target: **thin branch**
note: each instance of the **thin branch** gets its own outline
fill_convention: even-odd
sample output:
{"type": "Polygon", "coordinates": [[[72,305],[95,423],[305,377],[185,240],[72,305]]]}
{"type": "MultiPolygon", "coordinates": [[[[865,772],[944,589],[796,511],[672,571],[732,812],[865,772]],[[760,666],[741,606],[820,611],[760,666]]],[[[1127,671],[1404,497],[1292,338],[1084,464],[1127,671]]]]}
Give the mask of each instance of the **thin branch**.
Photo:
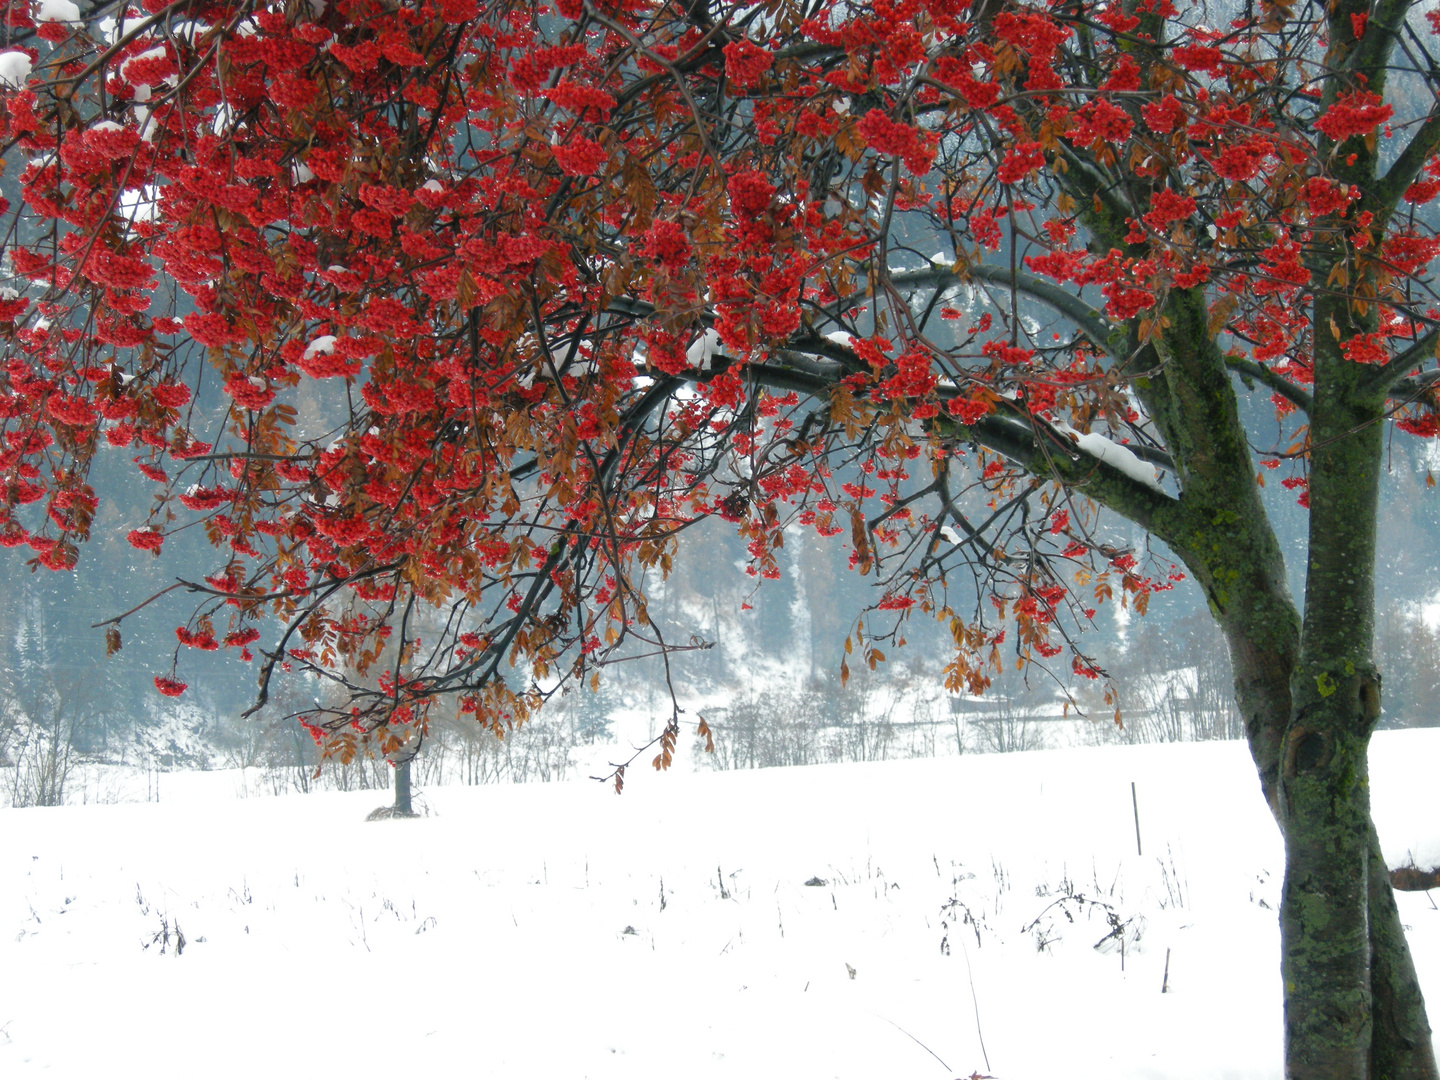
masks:
{"type": "Polygon", "coordinates": [[[142,609],[175,589],[184,588],[194,591],[192,586],[186,582],[179,581],[163,589],[121,614],[91,625],[92,629],[112,625],[118,625],[126,618],[142,609]]]}
{"type": "Polygon", "coordinates": [[[1274,372],[1255,362],[1241,357],[1226,355],[1225,360],[1226,367],[1242,376],[1263,384],[1291,402],[1308,415],[1313,407],[1313,399],[1310,393],[1274,372]]]}

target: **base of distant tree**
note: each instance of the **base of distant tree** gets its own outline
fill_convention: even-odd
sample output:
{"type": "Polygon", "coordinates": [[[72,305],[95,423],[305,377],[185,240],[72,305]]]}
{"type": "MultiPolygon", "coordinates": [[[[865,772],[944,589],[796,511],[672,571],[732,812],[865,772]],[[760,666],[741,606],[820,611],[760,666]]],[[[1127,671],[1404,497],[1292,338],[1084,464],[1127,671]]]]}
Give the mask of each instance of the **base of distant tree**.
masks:
{"type": "Polygon", "coordinates": [[[1394,889],[1401,891],[1426,891],[1440,886],[1440,867],[1424,870],[1412,865],[1398,868],[1390,871],[1391,884],[1394,889]]]}
{"type": "Polygon", "coordinates": [[[413,811],[403,811],[393,806],[384,806],[375,809],[366,816],[366,821],[374,821],[405,818],[418,818],[422,815],[413,811]]]}

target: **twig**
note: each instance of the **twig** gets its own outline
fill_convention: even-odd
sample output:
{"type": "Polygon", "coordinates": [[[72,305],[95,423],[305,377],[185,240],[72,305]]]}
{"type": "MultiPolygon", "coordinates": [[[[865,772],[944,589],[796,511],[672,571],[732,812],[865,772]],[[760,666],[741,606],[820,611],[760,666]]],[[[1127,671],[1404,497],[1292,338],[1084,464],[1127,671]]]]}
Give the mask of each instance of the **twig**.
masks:
{"type": "Polygon", "coordinates": [[[161,590],[147,599],[141,602],[127,611],[106,620],[91,625],[91,629],[119,623],[128,616],[137,612],[149,604],[177,588],[188,587],[187,583],[178,582],[161,590]]]}
{"type": "Polygon", "coordinates": [[[962,950],[967,966],[967,977],[972,996],[972,1004],[974,1011],[977,1029],[977,1035],[980,1045],[987,1073],[991,1071],[991,1067],[983,1038],[983,1033],[978,1006],[978,998],[975,991],[973,980],[973,973],[968,956],[968,949],[961,938],[962,950]]]}
{"type": "Polygon", "coordinates": [[[1136,792],[1136,786],[1134,781],[1131,782],[1132,796],[1132,806],[1134,814],[1137,849],[1137,856],[1143,855],[1141,848],[1141,839],[1140,826],[1138,814],[1138,802],[1136,792]]]}
{"type": "Polygon", "coordinates": [[[897,1023],[887,1017],[880,1016],[902,1033],[908,1037],[938,1061],[947,1071],[951,1071],[949,1066],[927,1045],[897,1023]]]}

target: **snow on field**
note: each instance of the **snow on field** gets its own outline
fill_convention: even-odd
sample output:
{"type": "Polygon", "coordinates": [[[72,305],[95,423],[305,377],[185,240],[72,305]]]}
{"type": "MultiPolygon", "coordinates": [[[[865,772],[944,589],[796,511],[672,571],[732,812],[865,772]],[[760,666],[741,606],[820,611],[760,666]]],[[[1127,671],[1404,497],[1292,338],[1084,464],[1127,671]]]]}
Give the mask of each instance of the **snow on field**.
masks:
{"type": "MultiPolygon", "coordinates": [[[[0,1075],[177,1076],[802,1077],[1031,1078],[1278,1077],[1280,1024],[1275,921],[1281,850],[1241,744],[1211,743],[1062,751],[716,774],[634,775],[622,797],[594,783],[426,790],[426,819],[365,823],[379,792],[234,800],[233,774],[166,774],[161,803],[0,811],[0,1075]],[[1144,855],[1136,855],[1134,781],[1144,855]]],[[[1372,750],[1376,815],[1391,860],[1440,861],[1440,821],[1429,766],[1440,750],[1440,730],[1379,734],[1372,750]]],[[[1440,913],[1422,893],[1399,897],[1431,1003],[1440,1001],[1440,913]]]]}

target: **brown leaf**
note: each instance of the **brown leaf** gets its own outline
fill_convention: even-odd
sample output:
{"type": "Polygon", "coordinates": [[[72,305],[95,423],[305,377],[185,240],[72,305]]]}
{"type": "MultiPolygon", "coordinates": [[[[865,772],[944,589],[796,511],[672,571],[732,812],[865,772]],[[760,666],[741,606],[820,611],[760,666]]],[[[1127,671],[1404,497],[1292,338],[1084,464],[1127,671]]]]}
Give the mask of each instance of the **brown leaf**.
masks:
{"type": "Polygon", "coordinates": [[[852,527],[852,542],[856,553],[858,570],[863,575],[868,574],[872,565],[872,561],[865,523],[863,516],[857,508],[851,511],[852,527]]]}

